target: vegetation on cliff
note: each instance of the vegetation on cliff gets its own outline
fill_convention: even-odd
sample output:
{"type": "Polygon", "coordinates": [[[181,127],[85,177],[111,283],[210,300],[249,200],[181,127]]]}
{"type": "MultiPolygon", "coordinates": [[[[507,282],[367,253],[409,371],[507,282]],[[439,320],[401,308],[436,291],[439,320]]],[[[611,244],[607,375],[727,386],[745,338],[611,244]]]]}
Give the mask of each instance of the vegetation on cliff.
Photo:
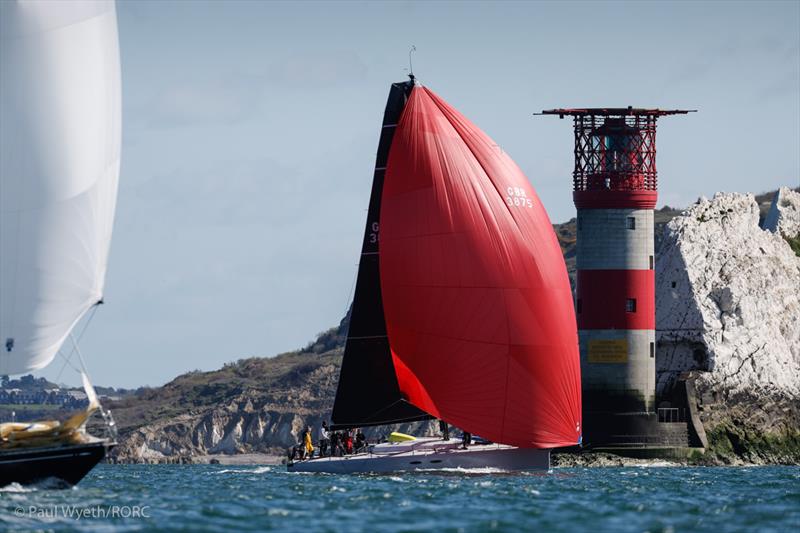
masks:
{"type": "MultiPolygon", "coordinates": [[[[179,376],[162,387],[147,388],[135,396],[108,405],[113,411],[115,419],[123,436],[134,429],[184,414],[198,413],[224,405],[244,395],[256,397],[273,396],[278,392],[296,387],[313,386],[305,380],[309,374],[323,366],[332,365],[338,369],[341,361],[341,350],[334,349],[323,353],[303,350],[281,354],[270,358],[249,358],[226,364],[220,369],[208,372],[193,371],[179,376]]],[[[288,404],[292,395],[288,390],[285,399],[288,404]]]]}
{"type": "Polygon", "coordinates": [[[694,461],[697,464],[767,464],[800,464],[800,431],[787,429],[777,433],[765,433],[759,429],[743,427],[730,422],[719,426],[707,432],[709,446],[704,455],[696,457],[694,461]]]}
{"type": "Polygon", "coordinates": [[[800,256],[800,233],[794,237],[789,237],[784,235],[785,240],[788,242],[791,248],[799,258],[800,256]]]}

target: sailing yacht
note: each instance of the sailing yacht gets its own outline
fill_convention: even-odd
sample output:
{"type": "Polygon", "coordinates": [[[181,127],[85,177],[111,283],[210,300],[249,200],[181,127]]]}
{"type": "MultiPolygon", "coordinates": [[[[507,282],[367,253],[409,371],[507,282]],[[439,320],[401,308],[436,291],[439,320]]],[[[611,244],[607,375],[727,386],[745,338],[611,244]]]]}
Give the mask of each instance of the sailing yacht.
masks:
{"type": "Polygon", "coordinates": [[[13,482],[24,484],[51,479],[74,485],[100,461],[115,442],[115,429],[110,414],[102,409],[85,370],[72,330],[102,299],[116,201],[120,159],[120,67],[115,3],[107,0],[29,1],[2,1],[0,9],[0,233],[0,375],[24,374],[48,366],[68,341],[81,360],[81,378],[90,405],[65,421],[9,422],[0,424],[0,487],[13,482]],[[104,437],[94,437],[85,430],[88,419],[97,412],[104,414],[104,437]]]}
{"type": "Polygon", "coordinates": [[[550,449],[580,445],[582,433],[580,371],[577,329],[570,286],[563,257],[547,213],[523,172],[495,142],[434,92],[416,82],[412,74],[410,81],[392,84],[384,114],[349,329],[333,411],[333,429],[395,424],[437,418],[481,438],[476,444],[463,448],[461,442],[398,436],[358,454],[288,463],[289,471],[320,472],[385,472],[426,469],[491,467],[506,470],[548,470],[550,449]]]}

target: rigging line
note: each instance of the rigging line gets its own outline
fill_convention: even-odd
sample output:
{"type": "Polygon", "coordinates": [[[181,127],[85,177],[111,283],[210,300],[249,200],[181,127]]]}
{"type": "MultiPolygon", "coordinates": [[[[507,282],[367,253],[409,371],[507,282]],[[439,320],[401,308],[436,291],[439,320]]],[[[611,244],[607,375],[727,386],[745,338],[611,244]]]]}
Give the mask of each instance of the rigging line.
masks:
{"type": "Polygon", "coordinates": [[[60,350],[56,353],[64,359],[64,362],[61,367],[55,379],[55,382],[58,383],[62,375],[64,370],[69,362],[68,358],[62,354],[61,350],[60,350]]]}
{"type": "Polygon", "coordinates": [[[81,371],[71,363],[69,358],[63,354],[63,353],[60,349],[57,353],[64,359],[64,363],[54,381],[57,383],[59,382],[65,368],[68,365],[77,372],[81,371]]]}
{"type": "Polygon", "coordinates": [[[86,375],[87,379],[89,375],[86,366],[84,359],[74,336],[71,332],[70,334],[70,338],[74,347],[75,351],[78,355],[81,366],[82,372],[86,375]]]}
{"type": "Polygon", "coordinates": [[[346,316],[349,308],[353,300],[354,294],[354,290],[358,276],[358,272],[360,267],[360,264],[356,269],[353,278],[350,289],[347,295],[347,299],[345,305],[342,316],[346,316]]]}
{"type": "Polygon", "coordinates": [[[412,52],[416,51],[416,46],[412,44],[411,48],[409,50],[409,74],[412,80],[414,79],[413,69],[412,58],[412,52]]]}
{"type": "MultiPolygon", "coordinates": [[[[80,374],[80,370],[70,363],[71,358],[75,351],[74,346],[73,348],[66,357],[59,349],[58,354],[64,359],[64,363],[61,368],[56,378],[56,383],[60,379],[67,365],[80,374]]],[[[77,341],[80,342],[80,341],[87,330],[95,315],[99,304],[94,304],[91,309],[91,312],[88,319],[87,319],[83,328],[78,336],[77,341]]]]}
{"type": "MultiPolygon", "coordinates": [[[[85,361],[74,336],[70,331],[70,338],[74,347],[74,349],[77,353],[81,364],[82,374],[82,384],[88,395],[94,390],[85,361]]],[[[89,399],[91,407],[92,401],[96,401],[100,412],[102,415],[106,425],[109,430],[115,432],[116,430],[111,428],[114,426],[113,419],[110,419],[110,412],[106,412],[94,393],[95,397],[94,400],[89,399]]]]}
{"type": "Polygon", "coordinates": [[[80,342],[80,341],[87,330],[93,319],[99,306],[97,303],[92,306],[91,311],[89,317],[86,321],[84,326],[77,338],[77,341],[80,342]]]}

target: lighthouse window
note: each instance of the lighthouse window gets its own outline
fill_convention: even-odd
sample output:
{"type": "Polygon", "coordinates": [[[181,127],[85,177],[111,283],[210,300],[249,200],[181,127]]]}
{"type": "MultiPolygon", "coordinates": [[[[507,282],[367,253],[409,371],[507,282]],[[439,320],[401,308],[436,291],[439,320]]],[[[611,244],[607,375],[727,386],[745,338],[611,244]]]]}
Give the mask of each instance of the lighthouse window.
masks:
{"type": "Polygon", "coordinates": [[[650,358],[654,358],[655,350],[654,342],[650,342],[649,345],[649,350],[650,358]]]}
{"type": "Polygon", "coordinates": [[[652,270],[653,270],[654,266],[654,259],[652,255],[650,255],[649,258],[649,269],[652,270]]]}
{"type": "Polygon", "coordinates": [[[635,230],[636,225],[635,224],[635,217],[627,217],[627,229],[634,230],[635,230]]]}
{"type": "Polygon", "coordinates": [[[626,311],[632,313],[636,312],[636,299],[634,298],[628,298],[626,301],[626,311]]]}

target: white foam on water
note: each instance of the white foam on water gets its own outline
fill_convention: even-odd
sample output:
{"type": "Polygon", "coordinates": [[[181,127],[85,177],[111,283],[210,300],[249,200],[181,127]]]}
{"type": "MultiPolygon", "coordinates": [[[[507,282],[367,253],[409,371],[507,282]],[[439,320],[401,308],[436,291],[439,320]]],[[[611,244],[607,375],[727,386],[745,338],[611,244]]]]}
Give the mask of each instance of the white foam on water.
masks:
{"type": "Polygon", "coordinates": [[[3,487],[0,487],[0,492],[15,493],[23,493],[34,492],[38,489],[35,487],[27,487],[23,486],[16,482],[12,482],[12,483],[3,487]]]}
{"type": "Polygon", "coordinates": [[[494,467],[475,467],[471,468],[455,467],[443,467],[445,468],[427,469],[416,469],[415,472],[435,473],[438,472],[456,473],[465,474],[491,474],[506,473],[510,471],[494,467]]]}
{"type": "Polygon", "coordinates": [[[16,482],[10,484],[0,488],[0,493],[25,493],[34,492],[40,490],[49,490],[53,489],[66,490],[77,490],[77,487],[70,485],[63,480],[53,477],[48,477],[27,485],[22,485],[16,482]]]}
{"type": "Polygon", "coordinates": [[[230,473],[239,474],[260,474],[272,471],[272,468],[268,466],[263,466],[253,469],[249,468],[233,469],[225,469],[212,472],[214,474],[232,474],[230,473]]]}
{"type": "Polygon", "coordinates": [[[634,467],[639,468],[659,468],[679,466],[678,464],[667,461],[656,461],[651,463],[638,465],[633,465],[634,467]]]}

